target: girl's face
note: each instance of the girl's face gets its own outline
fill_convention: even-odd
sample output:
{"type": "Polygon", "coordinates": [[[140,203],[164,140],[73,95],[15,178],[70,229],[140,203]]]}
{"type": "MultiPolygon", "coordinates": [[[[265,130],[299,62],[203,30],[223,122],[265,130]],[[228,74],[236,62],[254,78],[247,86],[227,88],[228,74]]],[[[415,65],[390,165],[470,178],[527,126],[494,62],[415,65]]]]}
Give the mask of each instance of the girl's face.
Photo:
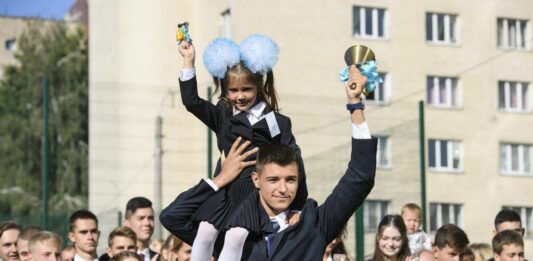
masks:
{"type": "Polygon", "coordinates": [[[378,240],[378,244],[379,248],[384,254],[386,256],[390,258],[395,257],[400,252],[402,245],[402,239],[401,234],[398,229],[390,226],[386,226],[378,240]]]}
{"type": "Polygon", "coordinates": [[[242,111],[248,111],[255,103],[257,99],[257,86],[243,78],[246,78],[241,76],[242,77],[236,76],[230,76],[227,87],[227,97],[234,105],[237,110],[242,111]]]}

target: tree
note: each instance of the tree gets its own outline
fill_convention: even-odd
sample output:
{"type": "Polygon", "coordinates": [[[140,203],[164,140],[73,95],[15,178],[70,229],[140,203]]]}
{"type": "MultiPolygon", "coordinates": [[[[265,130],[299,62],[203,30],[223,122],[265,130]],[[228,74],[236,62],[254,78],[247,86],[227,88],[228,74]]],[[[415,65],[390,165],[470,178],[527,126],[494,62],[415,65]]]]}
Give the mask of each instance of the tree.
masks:
{"type": "Polygon", "coordinates": [[[16,65],[5,66],[0,87],[0,213],[20,215],[38,214],[39,208],[41,164],[42,103],[41,88],[42,79],[46,76],[49,81],[49,191],[50,199],[49,210],[54,211],[69,211],[86,206],[88,189],[87,183],[88,175],[88,70],[87,37],[84,30],[64,23],[54,23],[46,25],[42,23],[29,23],[27,28],[17,41],[16,65]]]}

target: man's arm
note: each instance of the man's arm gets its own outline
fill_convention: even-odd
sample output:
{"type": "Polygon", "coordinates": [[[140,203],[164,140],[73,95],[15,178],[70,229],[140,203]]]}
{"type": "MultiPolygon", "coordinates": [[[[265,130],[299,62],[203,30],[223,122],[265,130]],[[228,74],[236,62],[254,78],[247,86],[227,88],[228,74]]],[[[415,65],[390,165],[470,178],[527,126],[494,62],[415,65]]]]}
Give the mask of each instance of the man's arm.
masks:
{"type": "MultiPolygon", "coordinates": [[[[202,180],[199,184],[182,193],[167,207],[162,211],[159,217],[162,225],[173,234],[177,236],[189,244],[193,242],[197,232],[198,226],[192,222],[191,218],[196,211],[207,199],[215,194],[215,190],[206,181],[202,180]]],[[[240,136],[233,144],[226,158],[222,153],[221,173],[211,181],[219,188],[224,187],[234,180],[244,168],[255,164],[255,161],[245,161],[246,158],[257,152],[257,148],[248,151],[243,153],[244,149],[250,145],[251,141],[246,141],[241,144],[240,136]]]]}
{"type": "MultiPolygon", "coordinates": [[[[375,174],[377,142],[376,138],[352,138],[352,146],[351,159],[348,165],[348,169],[326,201],[318,208],[320,231],[326,242],[329,242],[339,235],[345,225],[354,212],[363,202],[373,187],[375,174]]],[[[350,70],[350,79],[346,88],[347,100],[348,104],[355,104],[361,102],[360,96],[367,81],[366,77],[360,73],[358,69],[352,66],[350,70]]],[[[363,109],[356,109],[351,112],[351,122],[356,127],[352,136],[355,137],[362,137],[371,136],[367,133],[355,133],[356,130],[361,130],[361,126],[367,131],[363,109]]]]}

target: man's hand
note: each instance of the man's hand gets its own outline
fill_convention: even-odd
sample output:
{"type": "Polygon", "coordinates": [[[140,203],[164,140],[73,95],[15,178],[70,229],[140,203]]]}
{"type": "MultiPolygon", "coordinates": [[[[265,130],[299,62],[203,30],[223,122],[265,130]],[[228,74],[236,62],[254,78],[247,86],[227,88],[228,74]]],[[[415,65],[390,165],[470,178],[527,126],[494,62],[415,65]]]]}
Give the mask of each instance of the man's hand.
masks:
{"type": "Polygon", "coordinates": [[[352,104],[357,103],[361,101],[361,95],[367,82],[367,77],[362,74],[353,64],[350,68],[349,73],[349,80],[347,85],[346,86],[347,102],[352,104]]]}
{"type": "Polygon", "coordinates": [[[221,188],[232,182],[241,172],[245,168],[249,166],[255,165],[256,161],[245,161],[245,159],[254,154],[258,151],[258,148],[255,148],[243,153],[246,147],[247,147],[252,143],[249,141],[245,141],[243,144],[239,145],[242,139],[240,136],[233,144],[227,156],[222,153],[221,158],[221,171],[218,176],[213,179],[213,182],[220,188],[221,188]]]}
{"type": "Polygon", "coordinates": [[[190,44],[184,41],[179,45],[179,52],[184,59],[184,63],[183,68],[192,68],[194,67],[195,57],[195,51],[194,47],[191,42],[190,44]]]}

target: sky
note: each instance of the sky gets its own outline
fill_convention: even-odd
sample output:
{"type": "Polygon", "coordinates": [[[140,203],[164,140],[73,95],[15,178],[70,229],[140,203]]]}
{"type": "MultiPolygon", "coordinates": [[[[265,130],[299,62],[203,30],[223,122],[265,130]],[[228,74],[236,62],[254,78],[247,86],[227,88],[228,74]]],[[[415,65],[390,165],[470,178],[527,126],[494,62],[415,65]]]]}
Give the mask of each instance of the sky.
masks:
{"type": "Polygon", "coordinates": [[[76,0],[0,0],[0,16],[12,16],[33,17],[37,17],[45,19],[62,19],[63,17],[68,11],[71,6],[76,0]]]}

